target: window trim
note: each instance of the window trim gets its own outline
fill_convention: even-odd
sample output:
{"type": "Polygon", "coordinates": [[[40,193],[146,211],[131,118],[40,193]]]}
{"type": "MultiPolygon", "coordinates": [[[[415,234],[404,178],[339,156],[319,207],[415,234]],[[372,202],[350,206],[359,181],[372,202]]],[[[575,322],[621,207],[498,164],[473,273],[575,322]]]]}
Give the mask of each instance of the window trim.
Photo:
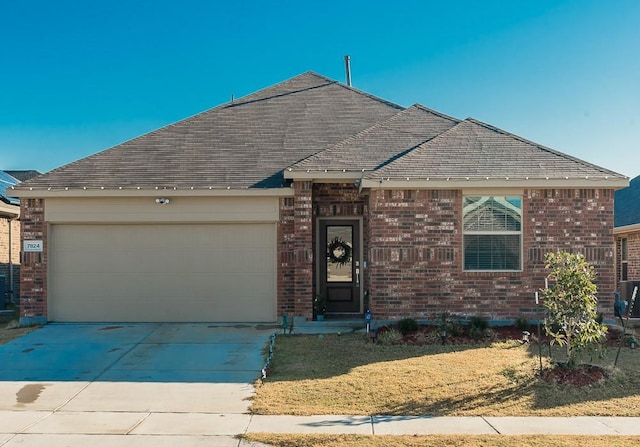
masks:
{"type": "Polygon", "coordinates": [[[524,221],[523,204],[524,198],[522,194],[478,194],[468,193],[463,195],[462,202],[462,271],[466,273],[520,273],[524,271],[524,221]],[[464,202],[467,197],[493,198],[498,197],[506,198],[511,197],[516,197],[520,199],[520,206],[519,210],[520,222],[520,231],[513,230],[491,231],[484,230],[482,231],[466,231],[464,223],[465,214],[464,207],[464,202]],[[465,235],[491,236],[506,235],[515,235],[519,236],[519,269],[466,269],[466,259],[465,235]]]}

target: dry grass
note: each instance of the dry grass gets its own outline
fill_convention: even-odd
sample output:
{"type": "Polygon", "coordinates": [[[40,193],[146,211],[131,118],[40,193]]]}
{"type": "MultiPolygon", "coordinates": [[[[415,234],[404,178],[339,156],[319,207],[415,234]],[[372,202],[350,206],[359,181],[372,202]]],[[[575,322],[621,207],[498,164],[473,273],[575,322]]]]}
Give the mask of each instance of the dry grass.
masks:
{"type": "Polygon", "coordinates": [[[40,326],[28,327],[19,327],[18,324],[17,319],[13,318],[3,318],[4,319],[0,319],[0,345],[7,343],[13,340],[29,333],[37,329],[40,326]]]}
{"type": "MultiPolygon", "coordinates": [[[[359,334],[323,336],[281,336],[276,341],[272,371],[265,382],[257,385],[257,391],[252,407],[253,413],[306,415],[323,414],[383,415],[483,416],[567,416],[590,415],[617,416],[640,416],[640,350],[623,349],[616,371],[611,370],[610,378],[593,386],[581,388],[551,384],[540,381],[537,376],[539,365],[536,345],[521,345],[516,342],[495,344],[491,346],[383,346],[369,343],[359,334]]],[[[612,347],[603,363],[611,365],[616,352],[612,347]]],[[[546,358],[543,365],[548,366],[549,362],[546,358]]]]}
{"type": "Polygon", "coordinates": [[[305,435],[271,434],[246,434],[243,438],[251,442],[259,442],[279,447],[358,447],[362,446],[373,447],[518,447],[624,447],[637,446],[640,442],[640,437],[612,436],[507,436],[500,435],[470,436],[459,435],[451,436],[436,435],[426,436],[373,436],[351,435],[305,435]]]}

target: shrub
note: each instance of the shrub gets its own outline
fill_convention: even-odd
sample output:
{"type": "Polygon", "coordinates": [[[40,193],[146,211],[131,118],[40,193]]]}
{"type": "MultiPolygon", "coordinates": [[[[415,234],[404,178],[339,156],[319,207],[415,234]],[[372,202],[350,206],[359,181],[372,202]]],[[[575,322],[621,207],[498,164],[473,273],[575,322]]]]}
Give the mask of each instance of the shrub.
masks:
{"type": "Polygon", "coordinates": [[[450,322],[449,327],[449,334],[454,337],[459,336],[463,336],[464,334],[464,326],[460,323],[454,320],[450,322]]]}
{"type": "Polygon", "coordinates": [[[394,328],[390,328],[380,332],[377,336],[377,343],[384,345],[393,345],[401,343],[403,340],[403,335],[398,329],[394,328]]]}
{"type": "Polygon", "coordinates": [[[415,338],[416,344],[421,345],[431,344],[435,344],[441,341],[440,334],[438,330],[433,330],[429,332],[420,331],[416,333],[415,338]]]}
{"type": "Polygon", "coordinates": [[[552,337],[552,342],[566,347],[567,364],[571,367],[576,366],[577,358],[579,351],[603,340],[608,328],[597,321],[597,287],[594,282],[596,276],[594,267],[587,262],[583,254],[572,254],[565,251],[560,251],[556,253],[547,253],[545,257],[545,268],[550,270],[548,277],[553,285],[543,290],[544,304],[547,310],[547,317],[545,321],[545,332],[552,337]]]}
{"type": "Polygon", "coordinates": [[[488,321],[486,318],[479,316],[472,316],[469,321],[469,335],[473,338],[483,338],[486,336],[489,325],[488,321]]]}
{"type": "Polygon", "coordinates": [[[443,332],[447,336],[459,336],[464,335],[464,327],[456,320],[453,317],[450,313],[446,311],[438,315],[439,324],[439,328],[441,335],[443,332]]]}
{"type": "Polygon", "coordinates": [[[519,316],[515,321],[515,326],[522,331],[528,330],[529,328],[529,323],[526,317],[522,316],[519,316]]]}
{"type": "Polygon", "coordinates": [[[405,318],[398,321],[398,328],[401,333],[405,335],[408,333],[417,331],[418,327],[418,324],[415,319],[409,318],[405,318]]]}

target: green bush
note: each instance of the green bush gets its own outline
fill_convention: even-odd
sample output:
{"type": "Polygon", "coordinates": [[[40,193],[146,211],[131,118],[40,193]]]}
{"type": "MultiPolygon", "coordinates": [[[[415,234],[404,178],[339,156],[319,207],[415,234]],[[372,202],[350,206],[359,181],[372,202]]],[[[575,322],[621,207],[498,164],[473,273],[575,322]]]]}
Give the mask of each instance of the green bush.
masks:
{"type": "Polygon", "coordinates": [[[463,336],[464,334],[464,326],[459,322],[454,320],[450,322],[449,327],[449,334],[452,336],[463,336]]]}
{"type": "Polygon", "coordinates": [[[567,366],[572,367],[576,366],[579,352],[603,341],[606,337],[607,327],[598,321],[597,304],[597,287],[595,283],[596,274],[593,266],[586,261],[584,255],[560,251],[556,253],[546,253],[545,258],[545,268],[549,270],[548,279],[551,285],[542,290],[543,303],[548,312],[545,321],[545,332],[552,338],[551,342],[566,347],[567,366]]]}
{"type": "Polygon", "coordinates": [[[474,338],[484,338],[486,335],[489,327],[489,323],[487,319],[481,316],[472,316],[469,321],[469,335],[474,338]]]}
{"type": "Polygon", "coordinates": [[[405,335],[408,333],[417,331],[418,329],[418,324],[415,319],[409,318],[405,318],[398,321],[398,328],[401,333],[405,335]]]}
{"type": "Polygon", "coordinates": [[[528,330],[529,328],[529,323],[526,317],[522,316],[519,316],[515,321],[515,326],[522,331],[528,330]]]}

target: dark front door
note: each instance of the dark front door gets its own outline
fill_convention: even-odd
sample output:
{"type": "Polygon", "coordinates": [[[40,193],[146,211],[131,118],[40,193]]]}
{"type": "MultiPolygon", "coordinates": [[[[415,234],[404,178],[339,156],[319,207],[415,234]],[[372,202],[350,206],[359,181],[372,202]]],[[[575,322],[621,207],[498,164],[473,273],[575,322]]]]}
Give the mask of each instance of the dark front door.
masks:
{"type": "Polygon", "coordinates": [[[319,252],[317,257],[319,264],[319,293],[326,298],[326,309],[328,314],[337,314],[360,313],[360,283],[361,279],[360,250],[360,220],[321,220],[319,228],[319,252]]]}

